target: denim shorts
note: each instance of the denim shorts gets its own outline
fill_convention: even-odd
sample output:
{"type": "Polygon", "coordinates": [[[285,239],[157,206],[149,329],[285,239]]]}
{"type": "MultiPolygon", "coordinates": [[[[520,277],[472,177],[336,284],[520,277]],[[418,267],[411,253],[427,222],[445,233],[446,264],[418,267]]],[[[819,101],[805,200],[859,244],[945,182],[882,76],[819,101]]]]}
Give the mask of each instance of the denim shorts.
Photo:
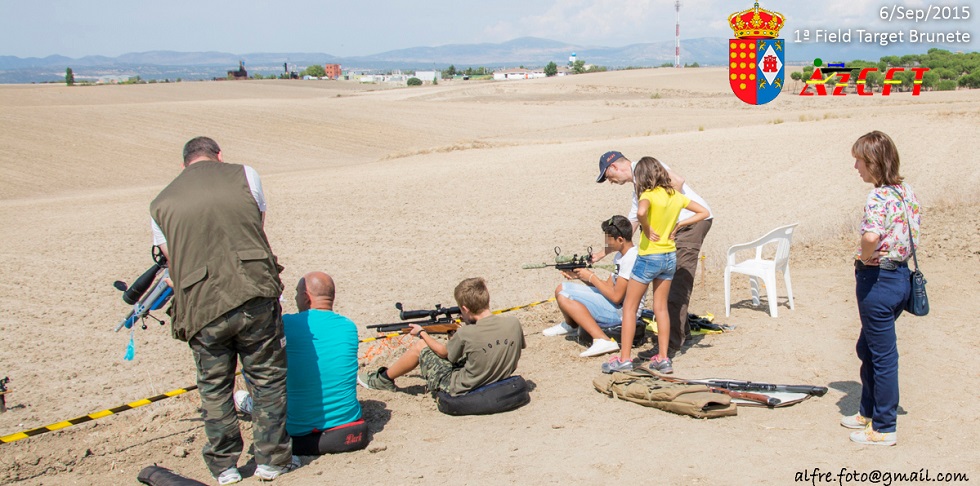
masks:
{"type": "Polygon", "coordinates": [[[655,279],[664,280],[672,280],[676,269],[676,252],[646,255],[638,255],[630,279],[647,285],[655,279]]]}
{"type": "Polygon", "coordinates": [[[588,311],[600,326],[603,324],[615,325],[622,323],[622,307],[614,305],[607,299],[594,287],[572,282],[563,282],[559,295],[584,305],[588,311]]]}

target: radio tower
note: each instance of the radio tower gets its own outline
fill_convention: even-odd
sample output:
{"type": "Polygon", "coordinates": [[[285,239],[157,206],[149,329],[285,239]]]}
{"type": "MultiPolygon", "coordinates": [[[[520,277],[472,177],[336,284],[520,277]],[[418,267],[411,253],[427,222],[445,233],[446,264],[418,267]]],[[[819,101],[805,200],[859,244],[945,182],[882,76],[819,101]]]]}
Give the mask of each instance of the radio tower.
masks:
{"type": "Polygon", "coordinates": [[[680,59],[680,39],[679,35],[680,29],[680,18],[679,14],[680,6],[680,1],[678,0],[675,2],[676,16],[676,21],[675,44],[675,68],[681,68],[680,59]]]}

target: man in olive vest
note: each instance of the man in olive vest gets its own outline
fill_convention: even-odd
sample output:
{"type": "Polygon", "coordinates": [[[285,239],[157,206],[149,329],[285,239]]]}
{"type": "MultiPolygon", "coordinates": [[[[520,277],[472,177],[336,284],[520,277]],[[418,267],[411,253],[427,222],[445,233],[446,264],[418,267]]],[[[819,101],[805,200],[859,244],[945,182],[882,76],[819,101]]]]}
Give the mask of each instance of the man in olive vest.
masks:
{"type": "Polygon", "coordinates": [[[242,480],[236,464],[244,448],[233,400],[236,360],[241,359],[243,373],[250,385],[254,406],[252,418],[256,475],[259,479],[270,480],[297,467],[286,430],[286,368],[285,341],[278,298],[282,291],[279,266],[263,230],[265,202],[258,174],[251,167],[224,163],[220,149],[215,141],[204,136],[188,141],[183,150],[183,171],[155,198],[150,207],[155,245],[159,246],[168,259],[174,294],[171,313],[173,337],[188,343],[194,355],[206,434],[209,442],[203,448],[204,461],[221,485],[242,480]]]}

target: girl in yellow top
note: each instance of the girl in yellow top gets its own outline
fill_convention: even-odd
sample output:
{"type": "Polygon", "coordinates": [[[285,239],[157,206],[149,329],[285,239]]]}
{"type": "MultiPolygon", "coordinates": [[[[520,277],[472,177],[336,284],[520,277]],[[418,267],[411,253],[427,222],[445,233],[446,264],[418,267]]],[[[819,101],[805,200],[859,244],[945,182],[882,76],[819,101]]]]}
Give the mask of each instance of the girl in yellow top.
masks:
{"type": "Polygon", "coordinates": [[[676,249],[674,238],[679,227],[691,225],[709,217],[709,210],[674,189],[666,169],[654,157],[644,157],[638,161],[634,171],[635,192],[639,195],[637,217],[642,229],[638,255],[632,274],[626,289],[623,310],[621,353],[603,364],[602,371],[608,373],[632,369],[631,347],[636,328],[636,319],[641,298],[649,285],[653,283],[653,309],[658,328],[659,354],[651,358],[649,368],[664,373],[673,373],[672,364],[667,355],[669,341],[670,323],[667,310],[667,300],[671,283],[676,267],[676,249]],[[684,207],[695,214],[682,221],[677,221],[679,213],[684,207]]]}

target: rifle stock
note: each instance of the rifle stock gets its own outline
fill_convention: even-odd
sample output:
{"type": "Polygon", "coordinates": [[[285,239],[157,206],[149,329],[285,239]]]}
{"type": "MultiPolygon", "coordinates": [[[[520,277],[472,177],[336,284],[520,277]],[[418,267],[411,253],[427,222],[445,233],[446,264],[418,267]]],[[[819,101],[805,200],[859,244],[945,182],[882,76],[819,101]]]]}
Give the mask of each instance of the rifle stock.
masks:
{"type": "Polygon", "coordinates": [[[782,403],[780,399],[757,393],[737,391],[718,387],[708,386],[709,390],[714,393],[726,394],[732,398],[747,400],[763,404],[772,409],[782,403]]]}
{"type": "Polygon", "coordinates": [[[418,324],[428,332],[434,334],[445,334],[456,331],[461,325],[458,321],[441,323],[433,323],[429,321],[420,321],[418,322],[407,322],[372,325],[367,327],[379,333],[395,333],[404,334],[410,331],[410,324],[418,324]]]}

